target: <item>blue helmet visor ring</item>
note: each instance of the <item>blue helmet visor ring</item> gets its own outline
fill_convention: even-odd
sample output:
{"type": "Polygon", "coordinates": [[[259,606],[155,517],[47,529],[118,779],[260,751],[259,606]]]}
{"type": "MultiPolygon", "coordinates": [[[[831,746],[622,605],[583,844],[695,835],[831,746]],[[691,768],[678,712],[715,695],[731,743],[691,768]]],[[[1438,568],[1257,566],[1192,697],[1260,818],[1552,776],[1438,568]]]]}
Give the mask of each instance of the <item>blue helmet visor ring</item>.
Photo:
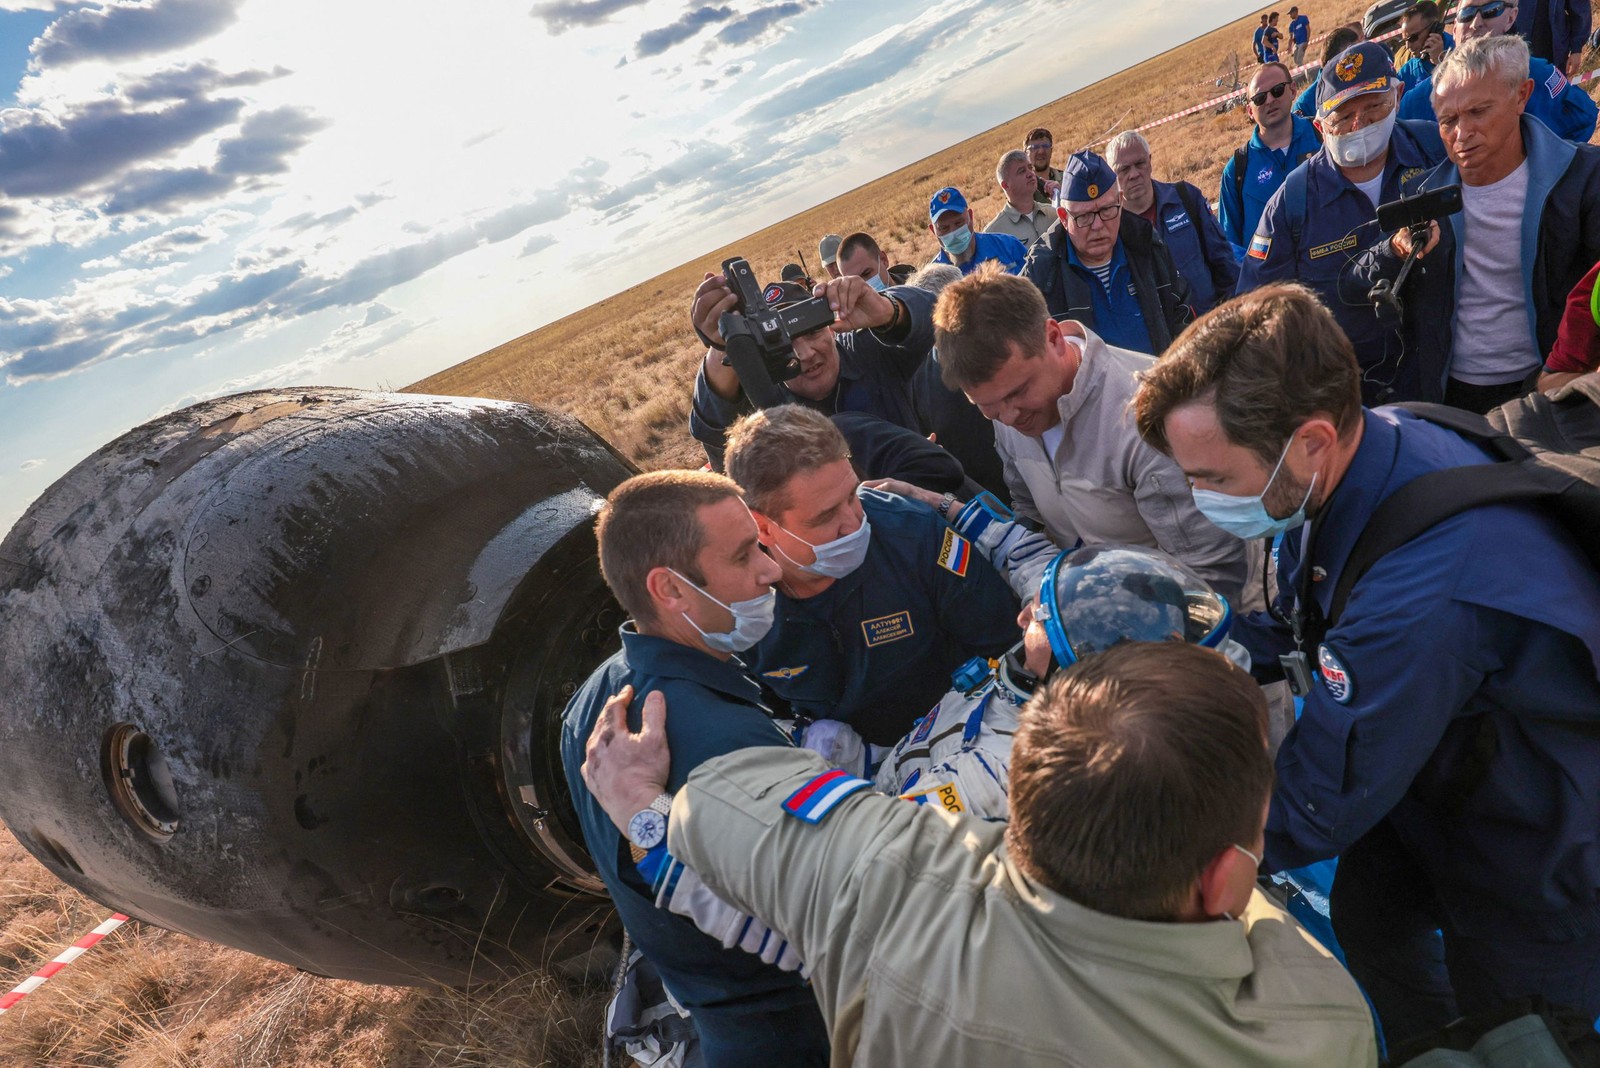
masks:
{"type": "Polygon", "coordinates": [[[1062,553],[1050,562],[1042,576],[1036,616],[1041,622],[1058,663],[1064,666],[1123,642],[1176,640],[1216,648],[1226,638],[1233,614],[1227,601],[1186,565],[1161,551],[1135,546],[1102,545],[1062,553]]]}

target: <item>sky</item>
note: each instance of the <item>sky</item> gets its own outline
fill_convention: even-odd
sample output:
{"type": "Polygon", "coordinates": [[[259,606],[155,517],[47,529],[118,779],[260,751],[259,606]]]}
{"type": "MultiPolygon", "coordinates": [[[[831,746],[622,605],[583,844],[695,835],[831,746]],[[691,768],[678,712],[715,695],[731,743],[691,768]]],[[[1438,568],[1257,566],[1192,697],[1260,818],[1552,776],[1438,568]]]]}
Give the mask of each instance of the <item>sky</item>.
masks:
{"type": "Polygon", "coordinates": [[[0,533],[71,466],[131,427],[199,400],[250,389],[304,384],[396,389],[1000,123],[1248,12],[1249,0],[1190,0],[1176,19],[1167,0],[824,0],[300,0],[0,0],[0,533]]]}

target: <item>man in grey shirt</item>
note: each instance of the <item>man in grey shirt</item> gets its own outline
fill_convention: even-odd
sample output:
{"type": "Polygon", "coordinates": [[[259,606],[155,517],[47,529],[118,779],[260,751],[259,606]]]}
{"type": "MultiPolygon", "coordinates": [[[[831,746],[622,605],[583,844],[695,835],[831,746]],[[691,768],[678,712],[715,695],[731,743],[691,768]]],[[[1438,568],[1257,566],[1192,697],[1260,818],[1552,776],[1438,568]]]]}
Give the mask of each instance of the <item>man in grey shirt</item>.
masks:
{"type": "Polygon", "coordinates": [[[1048,206],[1035,200],[1033,194],[1038,182],[1026,152],[1012,149],[1001,156],[996,169],[996,179],[1007,200],[1001,210],[985,228],[985,232],[1007,234],[1030,246],[1044,235],[1058,219],[1048,206]]]}

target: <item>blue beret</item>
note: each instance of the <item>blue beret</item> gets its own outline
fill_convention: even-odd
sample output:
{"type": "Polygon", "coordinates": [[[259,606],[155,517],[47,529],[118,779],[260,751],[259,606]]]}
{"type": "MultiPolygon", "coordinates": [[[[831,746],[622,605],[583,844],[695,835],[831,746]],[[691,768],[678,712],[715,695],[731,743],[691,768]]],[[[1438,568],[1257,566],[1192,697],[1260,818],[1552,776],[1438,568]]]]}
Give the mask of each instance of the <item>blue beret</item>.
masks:
{"type": "Polygon", "coordinates": [[[1319,118],[1325,117],[1347,100],[1360,95],[1392,89],[1399,81],[1389,51],[1381,45],[1371,42],[1362,42],[1348,48],[1323,66],[1318,82],[1316,113],[1319,118]]]}
{"type": "Polygon", "coordinates": [[[968,205],[962,193],[954,187],[945,187],[936,192],[930,200],[929,212],[930,222],[935,221],[941,213],[953,211],[964,214],[968,209],[968,205]]]}
{"type": "Polygon", "coordinates": [[[1063,181],[1058,196],[1058,202],[1072,201],[1081,202],[1092,201],[1104,195],[1116,185],[1116,176],[1102,156],[1086,150],[1071,155],[1066,162],[1063,181]]]}

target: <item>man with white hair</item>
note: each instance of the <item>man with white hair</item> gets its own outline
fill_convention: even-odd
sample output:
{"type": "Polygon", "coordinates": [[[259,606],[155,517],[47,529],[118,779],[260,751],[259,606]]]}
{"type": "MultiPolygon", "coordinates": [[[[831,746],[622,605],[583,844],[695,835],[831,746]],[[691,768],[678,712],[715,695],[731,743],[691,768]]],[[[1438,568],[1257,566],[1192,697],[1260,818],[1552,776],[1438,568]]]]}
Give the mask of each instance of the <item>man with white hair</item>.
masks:
{"type": "Polygon", "coordinates": [[[1105,159],[1115,174],[1124,209],[1140,216],[1153,225],[1164,240],[1176,268],[1190,285],[1196,314],[1201,314],[1232,295],[1240,272],[1229,243],[1200,190],[1188,182],[1171,183],[1154,180],[1151,147],[1143,135],[1133,129],[1119,133],[1107,146],[1105,159]]]}
{"type": "MultiPolygon", "coordinates": [[[[1516,36],[1495,35],[1470,39],[1445,56],[1432,78],[1431,88],[1448,160],[1424,180],[1429,189],[1460,183],[1464,208],[1442,229],[1435,223],[1420,264],[1430,267],[1415,290],[1402,292],[1406,344],[1423,365],[1420,396],[1482,413],[1530,389],[1555,341],[1569,291],[1600,258],[1600,148],[1564,140],[1526,113],[1528,99],[1541,91],[1528,77],[1528,46],[1516,36]]],[[[1365,257],[1363,283],[1394,275],[1413,248],[1409,231],[1400,231],[1365,257]]]]}
{"type": "MultiPolygon", "coordinates": [[[[1563,138],[1585,144],[1594,134],[1600,110],[1587,92],[1568,81],[1562,70],[1548,61],[1531,55],[1524,76],[1534,84],[1524,109],[1527,114],[1541,121],[1563,138]]],[[[1462,4],[1455,12],[1455,37],[1461,43],[1486,37],[1512,35],[1518,12],[1517,0],[1489,0],[1462,4]]],[[[1407,120],[1437,121],[1431,80],[1420,82],[1401,104],[1400,117],[1407,120]]]]}
{"type": "Polygon", "coordinates": [[[1040,239],[1056,220],[1047,204],[1040,203],[1033,198],[1038,183],[1026,150],[1012,149],[1001,156],[996,168],[996,179],[1007,202],[985,228],[985,232],[1005,234],[1015,238],[1029,247],[1040,239]]]}

